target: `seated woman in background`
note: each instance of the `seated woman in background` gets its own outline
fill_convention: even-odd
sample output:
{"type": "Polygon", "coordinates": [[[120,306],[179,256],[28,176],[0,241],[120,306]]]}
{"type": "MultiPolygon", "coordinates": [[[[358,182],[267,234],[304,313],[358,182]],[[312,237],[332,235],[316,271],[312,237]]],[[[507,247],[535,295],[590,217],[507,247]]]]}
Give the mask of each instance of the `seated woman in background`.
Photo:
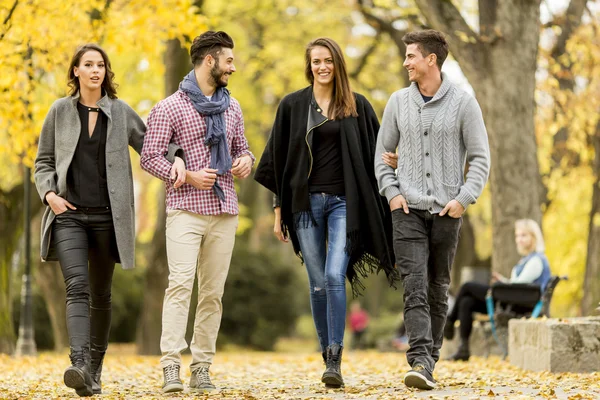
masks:
{"type": "MultiPolygon", "coordinates": [[[[549,263],[544,253],[544,242],[542,233],[538,224],[530,219],[523,219],[515,221],[515,239],[518,252],[522,257],[518,263],[512,270],[510,280],[495,272],[492,273],[492,283],[496,281],[511,283],[530,283],[540,285],[542,293],[551,277],[549,263]]],[[[469,343],[469,338],[472,330],[473,312],[486,313],[485,297],[491,286],[474,281],[466,283],[461,287],[454,306],[448,316],[444,330],[444,338],[451,340],[454,336],[454,327],[456,320],[460,320],[460,343],[457,352],[448,359],[466,361],[470,358],[469,343]]]]}

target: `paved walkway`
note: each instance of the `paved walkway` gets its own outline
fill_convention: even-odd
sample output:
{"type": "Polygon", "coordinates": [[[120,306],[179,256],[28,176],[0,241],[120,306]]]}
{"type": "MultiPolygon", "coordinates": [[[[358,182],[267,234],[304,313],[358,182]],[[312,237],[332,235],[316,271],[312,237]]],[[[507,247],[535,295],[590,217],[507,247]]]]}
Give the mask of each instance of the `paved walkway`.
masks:
{"type": "MultiPolygon", "coordinates": [[[[497,358],[484,359],[476,358],[468,363],[440,362],[434,374],[441,386],[438,390],[426,392],[409,390],[402,383],[403,374],[408,370],[404,354],[395,353],[361,352],[348,352],[344,354],[343,371],[347,386],[342,390],[326,390],[319,381],[323,368],[320,354],[308,353],[220,352],[211,370],[214,383],[221,389],[209,396],[186,392],[176,395],[162,396],[160,389],[162,378],[158,357],[143,357],[128,354],[116,346],[111,346],[107,356],[103,378],[104,395],[93,398],[121,399],[154,398],[178,398],[283,399],[450,399],[600,399],[600,373],[588,374],[557,374],[524,372],[497,358]]],[[[75,393],[62,385],[62,374],[68,363],[67,354],[43,353],[37,357],[18,359],[0,355],[0,399],[59,398],[75,398],[75,393]]],[[[185,356],[182,378],[188,384],[190,356],[185,356]]]]}

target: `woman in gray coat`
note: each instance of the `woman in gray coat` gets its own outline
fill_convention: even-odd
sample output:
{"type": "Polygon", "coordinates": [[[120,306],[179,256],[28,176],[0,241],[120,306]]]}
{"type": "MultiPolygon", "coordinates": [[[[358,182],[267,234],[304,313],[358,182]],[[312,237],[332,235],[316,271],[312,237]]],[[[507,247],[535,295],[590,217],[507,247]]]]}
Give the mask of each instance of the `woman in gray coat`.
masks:
{"type": "MultiPolygon", "coordinates": [[[[59,260],[66,287],[66,312],[69,337],[71,366],[64,373],[65,385],[76,390],[78,396],[90,396],[94,393],[101,393],[100,377],[104,355],[107,347],[111,318],[111,285],[115,263],[121,263],[124,269],[134,268],[134,247],[135,237],[133,180],[128,145],[139,153],[142,148],[146,125],[125,102],[117,99],[110,62],[104,50],[94,44],[87,44],[78,48],[72,58],[68,73],[69,96],[56,101],[49,110],[40,135],[38,153],[35,162],[35,182],[42,201],[47,207],[42,224],[41,256],[43,261],[59,260]]],[[[169,152],[170,160],[174,161],[172,176],[177,178],[176,186],[185,181],[185,168],[182,159],[175,157],[178,147],[172,144],[169,152]]]]}

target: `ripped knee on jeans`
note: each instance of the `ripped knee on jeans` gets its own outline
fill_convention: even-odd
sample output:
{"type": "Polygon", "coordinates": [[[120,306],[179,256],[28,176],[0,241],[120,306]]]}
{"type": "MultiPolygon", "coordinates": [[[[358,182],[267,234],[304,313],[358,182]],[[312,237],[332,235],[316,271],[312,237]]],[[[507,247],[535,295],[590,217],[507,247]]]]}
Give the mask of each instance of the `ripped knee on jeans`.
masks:
{"type": "Polygon", "coordinates": [[[326,295],[326,292],[324,286],[314,286],[312,289],[312,293],[318,295],[326,295]]]}

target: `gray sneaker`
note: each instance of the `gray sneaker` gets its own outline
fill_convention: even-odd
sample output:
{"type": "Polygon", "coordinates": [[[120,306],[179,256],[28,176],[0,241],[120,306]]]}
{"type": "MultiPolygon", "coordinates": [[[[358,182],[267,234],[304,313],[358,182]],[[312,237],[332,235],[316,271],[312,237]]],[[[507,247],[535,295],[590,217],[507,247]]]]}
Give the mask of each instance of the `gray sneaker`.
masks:
{"type": "Polygon", "coordinates": [[[404,382],[407,387],[411,387],[420,389],[425,390],[431,390],[437,388],[437,383],[430,372],[421,364],[417,364],[405,375],[404,382]]]}
{"type": "Polygon", "coordinates": [[[180,365],[176,364],[172,364],[163,368],[164,378],[164,383],[162,389],[163,393],[170,393],[183,391],[184,387],[179,375],[180,369],[180,365]]]}
{"type": "Polygon", "coordinates": [[[202,392],[207,391],[212,391],[216,389],[215,385],[213,385],[210,379],[209,371],[209,367],[204,366],[196,369],[192,373],[190,378],[190,382],[189,386],[191,391],[198,391],[202,392]]]}

